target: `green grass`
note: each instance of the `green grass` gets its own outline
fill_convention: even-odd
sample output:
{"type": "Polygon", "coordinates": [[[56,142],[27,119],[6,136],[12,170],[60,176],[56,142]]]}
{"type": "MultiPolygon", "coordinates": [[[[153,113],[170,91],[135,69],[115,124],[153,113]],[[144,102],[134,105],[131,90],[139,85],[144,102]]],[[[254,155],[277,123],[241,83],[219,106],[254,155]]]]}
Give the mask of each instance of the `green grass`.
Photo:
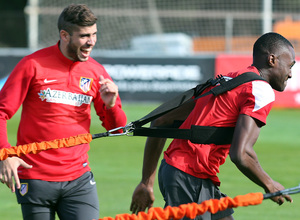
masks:
{"type": "MultiPolygon", "coordinates": [[[[91,142],[90,161],[93,172],[96,179],[100,204],[100,217],[113,216],[123,213],[129,213],[129,208],[132,194],[141,177],[142,162],[145,137],[111,137],[96,139],[91,142]]],[[[298,122],[300,118],[300,110],[286,109],[273,109],[268,119],[267,124],[261,131],[261,134],[255,146],[256,151],[262,166],[270,175],[274,179],[281,183],[286,187],[292,187],[297,186],[300,182],[299,158],[300,152],[300,139],[298,122]]],[[[285,203],[280,207],[269,200],[263,201],[262,205],[247,207],[240,207],[235,209],[234,219],[252,220],[255,219],[300,219],[300,212],[297,210],[300,205],[300,194],[293,195],[294,202],[291,204],[285,203]]],[[[263,192],[261,188],[257,186],[241,174],[228,158],[227,161],[221,168],[219,176],[222,182],[221,186],[221,190],[229,196],[233,197],[253,192],[263,192]]],[[[0,211],[1,219],[21,219],[21,213],[20,208],[16,201],[15,195],[10,192],[3,184],[0,188],[0,211]]],[[[128,117],[128,122],[136,120],[148,113],[158,105],[154,103],[150,104],[142,103],[143,104],[123,103],[125,111],[128,117]]],[[[16,139],[16,135],[19,113],[8,124],[9,140],[13,145],[16,139]]],[[[98,133],[104,131],[96,117],[93,113],[91,133],[98,133]]],[[[156,207],[163,207],[164,203],[159,191],[157,181],[154,188],[156,199],[154,205],[156,207]]]]}

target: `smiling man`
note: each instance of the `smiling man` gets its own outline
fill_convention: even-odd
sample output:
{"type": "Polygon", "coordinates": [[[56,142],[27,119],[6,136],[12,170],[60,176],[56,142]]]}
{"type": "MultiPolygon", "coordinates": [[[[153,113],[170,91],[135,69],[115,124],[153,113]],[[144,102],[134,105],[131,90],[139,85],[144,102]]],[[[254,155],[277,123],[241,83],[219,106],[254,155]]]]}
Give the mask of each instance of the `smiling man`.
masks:
{"type": "Polygon", "coordinates": [[[71,7],[65,9],[65,13],[61,14],[58,21],[58,28],[60,33],[60,37],[61,41],[59,47],[62,53],[69,59],[75,61],[83,61],[81,62],[87,61],[94,46],[97,40],[97,32],[96,17],[92,16],[81,20],[81,17],[85,15],[79,13],[77,20],[72,21],[73,17],[72,16],[80,12],[71,11],[74,9],[71,7]]]}
{"type": "MultiPolygon", "coordinates": [[[[98,116],[107,130],[126,125],[126,116],[121,107],[121,102],[118,92],[118,88],[102,66],[89,56],[97,40],[97,19],[87,5],[70,5],[63,10],[58,20],[58,26],[60,39],[57,44],[40,50],[23,58],[17,65],[10,75],[0,93],[0,148],[11,147],[7,139],[6,120],[10,119],[22,104],[22,113],[17,136],[17,145],[21,145],[36,142],[47,141],[75,136],[81,134],[89,133],[91,119],[90,110],[92,102],[98,116]]],[[[0,176],[1,182],[6,184],[17,196],[18,203],[21,204],[23,219],[28,220],[42,219],[47,220],[54,220],[56,212],[61,220],[74,219],[99,219],[99,206],[96,183],[90,170],[88,159],[89,144],[82,144],[70,148],[46,150],[36,154],[30,154],[20,157],[13,157],[0,162],[0,176]],[[13,177],[16,184],[14,186],[13,177]]]]}

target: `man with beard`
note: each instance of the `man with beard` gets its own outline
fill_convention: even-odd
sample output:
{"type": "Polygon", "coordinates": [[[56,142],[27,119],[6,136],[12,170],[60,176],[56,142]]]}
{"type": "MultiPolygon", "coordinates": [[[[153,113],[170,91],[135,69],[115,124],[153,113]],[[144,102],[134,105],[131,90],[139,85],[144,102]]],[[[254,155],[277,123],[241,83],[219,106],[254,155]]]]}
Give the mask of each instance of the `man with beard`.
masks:
{"type": "MultiPolygon", "coordinates": [[[[97,19],[90,9],[85,5],[78,5],[70,5],[63,10],[58,20],[58,26],[60,39],[56,45],[42,49],[23,58],[17,65],[10,75],[0,94],[0,148],[7,148],[11,147],[7,139],[6,120],[10,119],[22,104],[22,113],[17,136],[17,145],[21,145],[36,142],[47,141],[75,136],[81,134],[89,133],[91,116],[90,109],[92,103],[103,125],[107,130],[126,125],[126,115],[122,109],[117,87],[102,66],[89,56],[96,42],[97,27],[96,23],[97,19]]],[[[19,157],[12,157],[0,162],[0,176],[1,182],[6,184],[16,194],[18,202],[22,209],[23,219],[37,219],[50,220],[55,219],[56,212],[60,219],[99,219],[99,204],[97,194],[96,183],[90,170],[88,159],[89,144],[82,144],[69,148],[53,149],[34,154],[30,154],[19,157]]]]}

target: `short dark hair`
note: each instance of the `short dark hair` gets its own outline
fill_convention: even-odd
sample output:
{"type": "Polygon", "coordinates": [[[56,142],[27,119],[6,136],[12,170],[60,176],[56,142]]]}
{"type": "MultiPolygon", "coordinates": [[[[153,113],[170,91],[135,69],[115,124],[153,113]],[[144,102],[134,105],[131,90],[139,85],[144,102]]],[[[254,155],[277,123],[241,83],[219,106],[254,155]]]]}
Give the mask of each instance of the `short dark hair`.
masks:
{"type": "Polygon", "coordinates": [[[58,27],[59,31],[64,30],[68,32],[70,34],[80,26],[91,26],[95,24],[97,20],[97,18],[91,10],[84,4],[71,4],[64,9],[60,15],[58,19],[58,27]]]}
{"type": "Polygon", "coordinates": [[[289,46],[293,48],[293,46],[286,38],[279,34],[274,32],[270,32],[268,33],[267,33],[258,38],[253,47],[253,57],[258,56],[263,54],[274,53],[280,48],[289,46]]]}

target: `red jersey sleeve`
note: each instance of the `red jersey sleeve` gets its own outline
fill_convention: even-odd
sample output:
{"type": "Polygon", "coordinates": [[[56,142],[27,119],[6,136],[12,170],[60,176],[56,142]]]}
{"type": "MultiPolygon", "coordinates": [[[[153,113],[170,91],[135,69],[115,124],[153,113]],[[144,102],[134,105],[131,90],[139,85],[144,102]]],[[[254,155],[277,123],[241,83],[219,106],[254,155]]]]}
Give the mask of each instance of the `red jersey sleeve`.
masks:
{"type": "MultiPolygon", "coordinates": [[[[94,107],[95,109],[97,114],[102,122],[102,126],[107,130],[110,130],[114,128],[126,126],[127,119],[126,115],[122,108],[121,100],[119,96],[117,98],[115,106],[109,109],[107,109],[104,103],[101,98],[100,93],[99,91],[94,101],[94,107]]],[[[104,78],[108,78],[112,80],[111,78],[103,68],[103,74],[104,78]]]]}
{"type": "Polygon", "coordinates": [[[26,96],[29,87],[31,82],[32,76],[34,75],[35,71],[33,66],[31,60],[26,57],[19,62],[9,76],[6,82],[0,92],[0,148],[10,147],[11,146],[8,142],[7,135],[7,123],[6,121],[10,119],[18,110],[26,96]]]}
{"type": "Polygon", "coordinates": [[[240,97],[239,95],[241,104],[240,114],[245,114],[250,116],[260,121],[265,125],[266,123],[266,119],[272,107],[273,103],[275,100],[275,95],[273,90],[270,85],[266,82],[262,81],[251,81],[249,86],[245,88],[245,92],[240,97]]]}

